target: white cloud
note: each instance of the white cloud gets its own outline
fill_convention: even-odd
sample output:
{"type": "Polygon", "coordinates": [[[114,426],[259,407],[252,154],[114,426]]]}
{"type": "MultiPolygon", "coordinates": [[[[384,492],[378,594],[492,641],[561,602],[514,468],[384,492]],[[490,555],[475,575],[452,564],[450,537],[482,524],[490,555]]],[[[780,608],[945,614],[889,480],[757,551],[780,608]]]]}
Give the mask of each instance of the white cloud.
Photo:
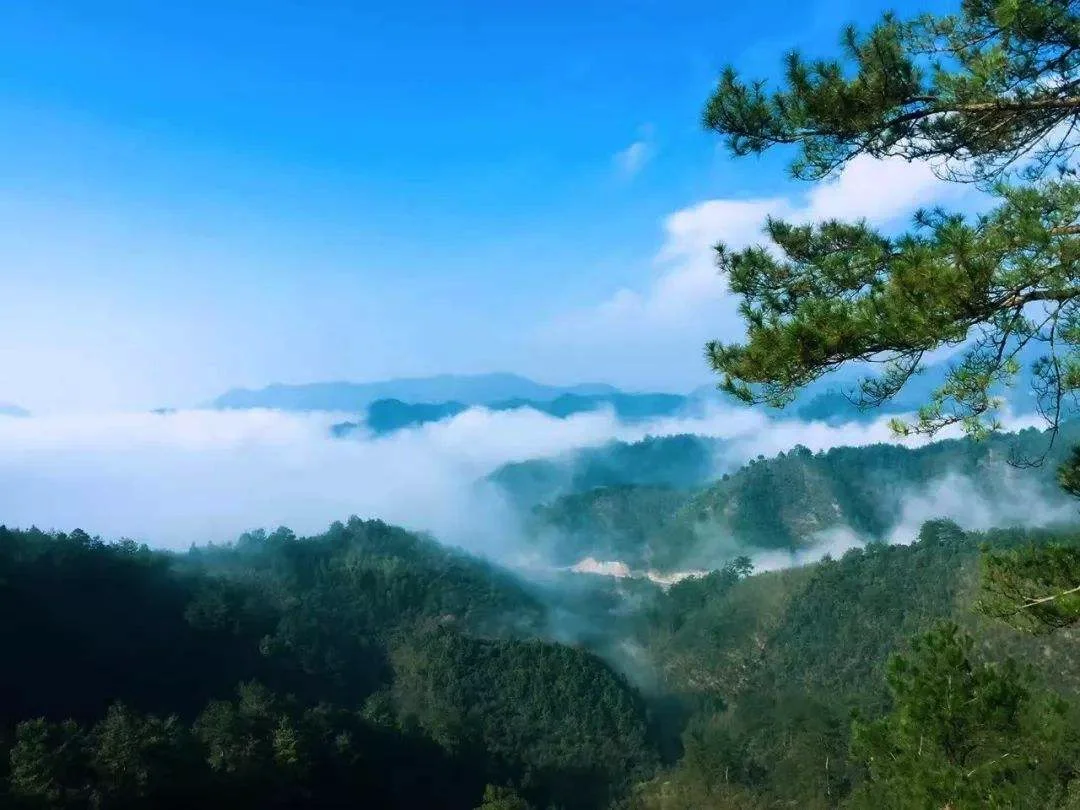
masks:
{"type": "Polygon", "coordinates": [[[763,229],[766,218],[775,215],[798,223],[829,219],[854,220],[864,218],[874,225],[887,227],[911,215],[918,207],[935,204],[968,193],[968,188],[940,180],[926,163],[909,163],[901,159],[876,160],[865,156],[853,160],[840,175],[813,187],[801,195],[743,199],[711,199],[694,204],[669,215],[663,222],[664,241],[655,259],[657,274],[644,289],[622,288],[595,307],[572,313],[558,320],[550,332],[575,341],[609,342],[622,348],[626,339],[642,334],[655,341],[664,332],[683,345],[700,344],[710,337],[735,338],[743,329],[736,316],[736,303],[716,269],[714,247],[720,241],[735,251],[765,241],[763,229]]]}
{"type": "Polygon", "coordinates": [[[899,158],[877,160],[863,155],[851,161],[840,175],[816,186],[809,192],[804,203],[792,218],[802,221],[812,221],[824,219],[850,220],[864,218],[876,225],[888,225],[900,218],[906,217],[919,207],[936,203],[948,198],[957,198],[967,187],[942,180],[935,175],[930,165],[925,162],[908,162],[899,158]]]}
{"type": "Polygon", "coordinates": [[[807,565],[822,561],[826,556],[837,559],[853,548],[860,548],[866,545],[866,541],[845,525],[821,531],[809,547],[795,552],[780,550],[759,551],[752,554],[753,569],[758,572],[774,571],[807,565]]]}
{"type": "Polygon", "coordinates": [[[642,140],[638,140],[616,154],[614,159],[617,167],[622,174],[629,177],[636,175],[644,166],[651,156],[651,148],[648,142],[642,140]]]}
{"type": "MultiPolygon", "coordinates": [[[[970,478],[952,472],[901,493],[883,493],[884,497],[900,498],[900,517],[888,532],[887,543],[907,545],[916,541],[921,528],[928,520],[949,519],[967,531],[984,531],[998,527],[1042,527],[1076,522],[1075,505],[1065,498],[1051,499],[1030,472],[1004,466],[995,473],[999,478],[988,478],[978,483],[970,478]]],[[[865,547],[867,539],[846,526],[837,526],[818,533],[806,548],[797,551],[771,550],[752,553],[755,571],[769,571],[817,563],[827,556],[837,559],[851,549],[865,547]]]]}
{"type": "Polygon", "coordinates": [[[259,411],[184,411],[168,414],[121,414],[0,418],[0,521],[9,525],[64,529],[78,527],[110,537],[128,536],[162,546],[185,547],[191,542],[226,541],[251,528],[287,525],[301,533],[314,533],[351,514],[380,518],[412,528],[437,531],[442,537],[480,550],[499,538],[501,504],[473,486],[476,480],[504,462],[557,453],[611,436],[617,428],[610,414],[587,414],[563,422],[530,410],[492,414],[481,410],[469,411],[450,421],[375,439],[332,440],[328,428],[339,416],[259,411]]]}
{"type": "Polygon", "coordinates": [[[1030,471],[1005,467],[1000,472],[1001,478],[983,481],[981,490],[972,479],[956,474],[950,474],[905,494],[901,517],[890,533],[889,542],[903,544],[914,542],[923,523],[930,519],[944,518],[951,519],[967,530],[982,531],[1001,526],[1044,526],[1076,521],[1075,505],[1064,497],[1050,501],[1030,471]],[[986,485],[992,485],[992,495],[987,497],[986,485]]]}
{"type": "Polygon", "coordinates": [[[652,136],[652,126],[646,126],[642,128],[640,138],[615,154],[613,159],[615,166],[619,173],[628,178],[635,176],[652,158],[655,152],[652,136]]]}
{"type": "Polygon", "coordinates": [[[499,413],[476,408],[449,420],[379,438],[331,439],[327,430],[336,417],[264,411],[182,411],[170,414],[111,414],[82,416],[0,417],[0,523],[68,530],[77,527],[112,538],[127,536],[158,546],[184,548],[193,542],[226,541],[251,528],[287,525],[303,535],[322,531],[331,521],[357,514],[432,532],[453,543],[504,558],[517,554],[515,521],[494,490],[475,483],[503,463],[556,454],[617,439],[633,441],[652,435],[696,433],[730,440],[718,473],[760,453],[770,455],[800,443],[813,449],[880,442],[890,438],[885,422],[837,427],[791,421],[769,422],[756,411],[716,409],[694,418],[673,418],[632,425],[621,424],[610,411],[588,413],[561,420],[527,409],[499,413]]]}

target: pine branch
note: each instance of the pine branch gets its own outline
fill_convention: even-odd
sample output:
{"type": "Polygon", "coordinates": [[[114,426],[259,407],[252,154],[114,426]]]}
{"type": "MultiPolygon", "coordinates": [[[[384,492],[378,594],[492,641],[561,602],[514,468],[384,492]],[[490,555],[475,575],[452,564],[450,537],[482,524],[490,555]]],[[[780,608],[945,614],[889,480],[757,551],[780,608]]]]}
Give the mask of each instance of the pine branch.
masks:
{"type": "Polygon", "coordinates": [[[1014,613],[1042,604],[1056,600],[1069,595],[1080,592],[1080,586],[1078,586],[1059,593],[1029,601],[1017,608],[1014,613]]]}

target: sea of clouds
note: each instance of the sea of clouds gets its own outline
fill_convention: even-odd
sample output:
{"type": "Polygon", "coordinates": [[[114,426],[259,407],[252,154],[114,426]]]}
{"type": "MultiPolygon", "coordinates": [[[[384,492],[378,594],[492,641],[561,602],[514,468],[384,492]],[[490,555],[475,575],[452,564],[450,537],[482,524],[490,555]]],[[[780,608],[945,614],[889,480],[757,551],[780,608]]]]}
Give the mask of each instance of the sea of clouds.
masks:
{"type": "MultiPolygon", "coordinates": [[[[108,539],[132,538],[155,547],[180,549],[195,544],[230,541],[246,530],[286,525],[301,535],[321,532],[332,522],[355,514],[430,532],[442,540],[507,561],[518,551],[518,520],[495,487],[477,483],[504,463],[561,454],[615,440],[636,441],[645,437],[689,433],[726,439],[717,462],[717,475],[761,454],[768,456],[800,444],[816,451],[839,445],[863,445],[892,440],[885,420],[838,426],[789,420],[770,420],[757,411],[714,406],[695,415],[627,425],[605,410],[559,419],[528,409],[494,412],[478,407],[444,421],[376,437],[357,433],[345,439],[333,439],[328,428],[343,418],[341,414],[195,410],[166,413],[129,413],[0,418],[0,524],[60,530],[80,528],[108,539]]],[[[955,483],[912,500],[911,523],[921,514],[971,512],[955,483]]],[[[971,528],[1001,517],[986,511],[971,528]]],[[[1029,419],[1014,419],[1009,426],[1017,429],[1035,422],[1029,419]]]]}

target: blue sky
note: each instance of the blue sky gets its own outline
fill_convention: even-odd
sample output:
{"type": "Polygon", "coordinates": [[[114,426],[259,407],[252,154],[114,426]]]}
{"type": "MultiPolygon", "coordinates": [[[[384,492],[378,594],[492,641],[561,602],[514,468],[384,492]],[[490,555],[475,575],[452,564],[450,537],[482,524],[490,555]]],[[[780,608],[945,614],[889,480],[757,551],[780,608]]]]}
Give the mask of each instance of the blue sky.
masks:
{"type": "MultiPolygon", "coordinates": [[[[39,411],[192,405],[236,385],[513,369],[545,381],[605,380],[636,389],[688,389],[707,381],[700,344],[713,334],[734,337],[738,329],[707,268],[707,243],[752,239],[763,211],[860,213],[884,194],[899,198],[880,210],[881,221],[899,217],[902,205],[949,196],[930,181],[865,166],[862,176],[818,199],[784,179],[784,157],[733,162],[699,126],[699,113],[719,68],[730,62],[756,75],[774,74],[785,49],[830,54],[843,23],[872,21],[886,6],[873,2],[698,2],[356,2],[280,0],[171,3],[7,0],[0,13],[0,398],[39,411]],[[883,192],[882,177],[902,190],[883,192]]],[[[917,10],[951,7],[934,1],[917,10]]]]}

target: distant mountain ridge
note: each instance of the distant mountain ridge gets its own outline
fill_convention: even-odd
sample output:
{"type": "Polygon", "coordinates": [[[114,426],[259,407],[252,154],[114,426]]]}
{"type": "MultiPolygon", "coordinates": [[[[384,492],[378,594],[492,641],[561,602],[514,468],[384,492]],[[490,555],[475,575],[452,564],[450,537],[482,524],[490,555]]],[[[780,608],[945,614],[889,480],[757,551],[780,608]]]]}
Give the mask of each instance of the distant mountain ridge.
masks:
{"type": "MultiPolygon", "coordinates": [[[[561,419],[610,407],[619,419],[629,422],[675,415],[691,404],[687,397],[673,394],[632,394],[614,393],[597,395],[563,394],[550,401],[542,401],[518,398],[481,405],[491,411],[508,411],[527,408],[561,419]]],[[[374,435],[384,435],[406,428],[450,419],[475,406],[456,401],[436,403],[410,403],[395,399],[380,399],[370,404],[364,422],[344,422],[332,426],[333,436],[342,437],[365,427],[374,435]]]]}
{"type": "MultiPolygon", "coordinates": [[[[449,418],[477,404],[500,411],[529,407],[562,417],[599,407],[587,399],[606,400],[624,419],[671,415],[717,404],[745,408],[742,403],[713,384],[702,385],[685,394],[627,392],[607,383],[548,385],[514,373],[498,372],[472,375],[448,374],[357,383],[344,381],[297,384],[276,383],[260,389],[233,388],[205,405],[215,409],[241,410],[261,408],[293,412],[330,412],[361,413],[375,407],[378,413],[368,415],[367,427],[380,434],[404,427],[449,418]]],[[[809,384],[785,409],[764,408],[760,411],[772,418],[827,422],[834,425],[852,422],[868,422],[889,415],[914,412],[944,380],[949,362],[935,364],[911,379],[897,397],[880,407],[862,410],[853,402],[860,377],[872,370],[838,372],[809,384]]],[[[995,391],[1014,414],[1034,410],[1029,372],[1023,372],[1015,386],[995,391]]],[[[0,404],[0,414],[28,415],[18,407],[0,404]]],[[[358,426],[352,423],[341,427],[346,432],[358,426]]]]}
{"type": "MultiPolygon", "coordinates": [[[[238,410],[262,408],[293,412],[367,412],[364,419],[340,423],[332,428],[335,435],[343,436],[365,427],[377,436],[405,428],[451,418],[478,405],[498,412],[528,407],[559,418],[611,406],[620,419],[627,421],[697,413],[710,405],[745,406],[713,385],[703,385],[687,393],[630,393],[604,383],[585,383],[561,386],[544,384],[510,372],[475,375],[442,375],[361,383],[327,382],[294,385],[277,383],[260,389],[234,388],[208,403],[208,408],[238,410]]],[[[839,385],[822,380],[806,389],[787,409],[764,409],[771,418],[795,418],[833,423],[867,421],[914,407],[910,403],[863,412],[846,397],[839,385]]]]}
{"type": "Polygon", "coordinates": [[[564,395],[589,396],[621,394],[614,386],[601,383],[586,383],[566,386],[546,385],[512,373],[491,373],[475,375],[442,375],[361,383],[343,382],[327,382],[295,385],[275,384],[256,390],[240,388],[231,390],[213,400],[209,407],[220,409],[242,409],[265,408],[289,411],[331,411],[346,412],[363,410],[378,400],[394,399],[412,403],[460,403],[466,405],[484,405],[515,399],[542,401],[550,401],[564,395]]]}

